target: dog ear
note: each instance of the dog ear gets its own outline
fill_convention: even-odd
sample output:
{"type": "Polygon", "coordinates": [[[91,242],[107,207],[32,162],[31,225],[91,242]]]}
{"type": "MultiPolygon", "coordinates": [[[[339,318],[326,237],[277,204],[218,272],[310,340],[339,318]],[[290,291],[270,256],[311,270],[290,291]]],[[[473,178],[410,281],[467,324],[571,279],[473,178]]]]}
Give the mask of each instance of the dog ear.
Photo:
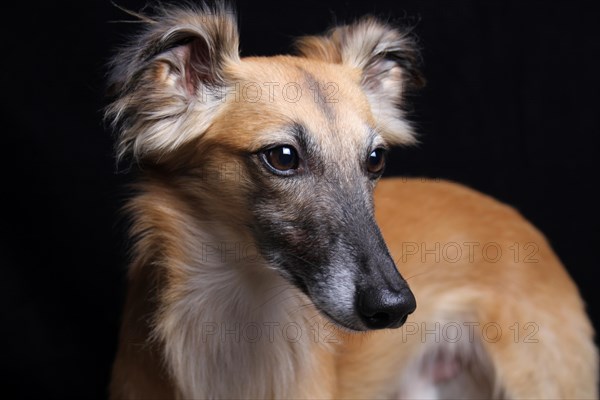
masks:
{"type": "Polygon", "coordinates": [[[407,34],[401,32],[371,17],[366,17],[352,24],[336,27],[323,36],[308,36],[299,39],[296,44],[297,49],[301,56],[333,63],[345,64],[360,70],[362,75],[361,85],[369,101],[373,113],[383,134],[391,144],[407,144],[415,141],[411,127],[404,117],[404,96],[410,90],[422,87],[425,82],[418,68],[419,58],[414,40],[407,34]]]}
{"type": "Polygon", "coordinates": [[[203,134],[219,110],[227,85],[227,79],[224,73],[225,66],[239,61],[239,39],[234,14],[222,5],[221,8],[181,9],[160,10],[157,16],[152,19],[138,15],[146,26],[143,32],[117,54],[112,64],[109,90],[116,98],[107,109],[106,116],[119,134],[117,153],[118,159],[130,154],[137,160],[149,153],[167,152],[203,134]]]}

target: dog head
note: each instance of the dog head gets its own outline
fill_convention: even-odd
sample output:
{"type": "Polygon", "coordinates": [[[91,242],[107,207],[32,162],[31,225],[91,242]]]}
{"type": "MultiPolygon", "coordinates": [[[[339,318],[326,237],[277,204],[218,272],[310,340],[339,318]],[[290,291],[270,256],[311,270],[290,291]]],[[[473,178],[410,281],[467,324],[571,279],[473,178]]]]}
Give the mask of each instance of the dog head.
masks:
{"type": "Polygon", "coordinates": [[[341,326],[354,330],[399,327],[416,307],[414,297],[392,260],[374,218],[373,190],[384,169],[386,153],[390,146],[411,143],[414,137],[401,109],[406,89],[423,83],[416,66],[416,53],[410,39],[398,31],[369,17],[351,25],[336,27],[323,36],[304,37],[297,42],[298,56],[255,57],[239,58],[237,26],[232,12],[222,9],[179,9],[161,12],[134,41],[115,58],[111,83],[117,96],[107,112],[120,134],[118,156],[131,155],[149,171],[156,170],[188,195],[185,199],[208,218],[225,223],[232,222],[251,233],[265,261],[310,298],[317,308],[341,326]],[[223,166],[234,166],[234,172],[207,176],[206,171],[223,170],[223,166]]]}

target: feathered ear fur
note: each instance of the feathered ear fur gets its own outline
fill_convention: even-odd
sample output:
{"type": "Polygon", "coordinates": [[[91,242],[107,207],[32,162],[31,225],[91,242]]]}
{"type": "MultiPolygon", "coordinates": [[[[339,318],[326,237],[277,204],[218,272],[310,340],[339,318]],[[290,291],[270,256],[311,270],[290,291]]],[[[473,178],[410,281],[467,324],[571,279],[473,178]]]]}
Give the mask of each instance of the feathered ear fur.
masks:
{"type": "Polygon", "coordinates": [[[414,41],[411,37],[371,17],[366,17],[354,23],[334,28],[323,36],[309,36],[300,38],[297,42],[296,47],[301,56],[333,63],[345,64],[362,70],[362,86],[367,96],[382,133],[394,144],[402,144],[414,142],[414,137],[410,128],[403,115],[403,95],[410,89],[423,87],[424,80],[417,67],[419,58],[414,41]]]}
{"type": "Polygon", "coordinates": [[[146,26],[143,32],[117,54],[112,66],[109,88],[116,98],[105,114],[119,133],[117,153],[119,159],[130,154],[140,160],[145,154],[172,150],[204,133],[219,110],[227,85],[227,78],[223,72],[227,63],[239,62],[239,41],[235,17],[232,11],[224,6],[213,8],[204,7],[160,10],[156,18],[141,17],[146,26]]]}

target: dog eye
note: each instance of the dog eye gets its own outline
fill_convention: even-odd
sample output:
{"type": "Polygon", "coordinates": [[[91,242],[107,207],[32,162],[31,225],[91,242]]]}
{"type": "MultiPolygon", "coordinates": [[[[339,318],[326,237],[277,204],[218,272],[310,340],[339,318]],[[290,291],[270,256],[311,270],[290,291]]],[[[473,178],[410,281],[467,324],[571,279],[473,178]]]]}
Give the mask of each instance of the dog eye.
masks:
{"type": "Polygon", "coordinates": [[[379,148],[372,151],[369,155],[367,161],[367,169],[369,173],[374,174],[381,174],[385,166],[385,149],[379,148]]]}
{"type": "Polygon", "coordinates": [[[297,152],[293,147],[284,145],[272,148],[263,152],[263,159],[269,167],[273,169],[277,173],[281,173],[288,174],[293,172],[293,170],[297,169],[299,165],[299,158],[297,152]]]}

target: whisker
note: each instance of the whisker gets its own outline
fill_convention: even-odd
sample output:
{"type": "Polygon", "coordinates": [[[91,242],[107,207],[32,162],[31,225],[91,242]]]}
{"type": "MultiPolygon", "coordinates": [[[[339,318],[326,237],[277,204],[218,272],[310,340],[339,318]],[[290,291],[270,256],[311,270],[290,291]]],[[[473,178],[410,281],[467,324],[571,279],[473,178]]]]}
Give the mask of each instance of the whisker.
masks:
{"type": "Polygon", "coordinates": [[[406,281],[408,281],[408,280],[421,275],[427,274],[432,272],[432,270],[427,270],[429,271],[424,271],[410,276],[410,277],[405,278],[406,281]]]}
{"type": "Polygon", "coordinates": [[[307,260],[295,254],[291,253],[289,253],[289,254],[298,259],[302,261],[311,266],[316,267],[320,267],[315,264],[314,264],[307,260]]]}
{"type": "Polygon", "coordinates": [[[270,297],[262,303],[252,309],[253,312],[263,307],[271,301],[273,300],[288,290],[287,286],[286,288],[285,286],[284,288],[274,295],[270,297]]]}

